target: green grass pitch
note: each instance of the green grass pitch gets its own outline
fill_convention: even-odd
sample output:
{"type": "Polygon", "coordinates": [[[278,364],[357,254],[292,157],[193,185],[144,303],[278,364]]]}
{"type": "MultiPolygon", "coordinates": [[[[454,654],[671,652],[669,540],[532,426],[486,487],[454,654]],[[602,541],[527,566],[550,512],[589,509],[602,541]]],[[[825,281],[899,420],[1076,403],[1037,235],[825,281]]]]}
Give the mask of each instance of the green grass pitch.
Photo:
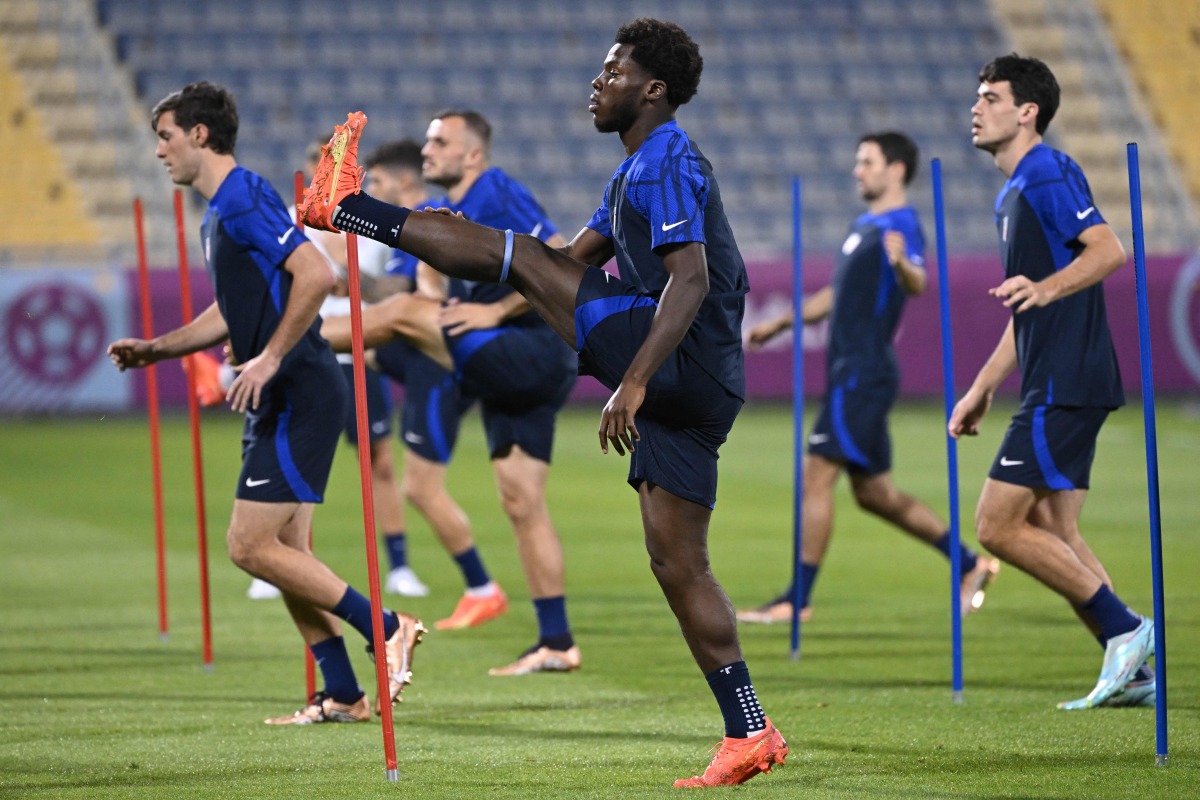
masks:
{"type": "MultiPolygon", "coordinates": [[[[189,440],[186,418],[168,417],[163,430],[171,630],[168,643],[158,642],[148,438],[144,418],[6,419],[0,427],[0,798],[650,798],[679,796],[670,783],[702,769],[721,730],[720,715],[649,572],[633,493],[624,483],[625,460],[597,449],[598,407],[563,414],[550,487],[551,509],[567,548],[569,613],[585,660],[580,673],[505,679],[487,677],[486,668],[508,662],[535,639],[535,624],[508,527],[499,509],[476,415],[469,418],[450,475],[452,489],[470,515],[486,562],[514,601],[508,615],[477,630],[430,633],[415,657],[415,682],[395,712],[400,783],[386,782],[379,725],[267,728],[262,718],[292,711],[303,702],[303,651],[280,603],[247,601],[248,578],[229,563],[222,546],[238,459],[240,419],[221,409],[205,411],[203,436],[209,529],[215,670],[202,670],[189,440]]],[[[951,703],[948,566],[943,558],[855,509],[842,482],[833,543],[814,595],[815,618],[804,628],[801,661],[790,660],[787,626],[743,627],[742,642],[761,700],[792,746],[787,765],[736,790],[743,796],[794,798],[1192,798],[1200,795],[1200,505],[1197,501],[1200,419],[1183,404],[1166,402],[1158,414],[1170,689],[1170,766],[1155,767],[1155,718],[1151,708],[1059,713],[1054,702],[1086,695],[1097,676],[1101,653],[1062,601],[1011,567],[1003,570],[982,611],[964,621],[965,703],[951,703]]],[[[753,404],[744,411],[721,458],[721,489],[710,537],[715,571],[738,607],[758,604],[787,584],[791,560],[792,424],[788,407],[753,404]]],[[[1112,416],[1102,435],[1082,527],[1126,601],[1145,614],[1153,610],[1141,409],[1135,405],[1112,416]]],[[[908,404],[893,415],[897,484],[944,513],[947,505],[942,412],[938,405],[908,404]]],[[[316,527],[316,551],[364,593],[367,585],[356,458],[343,446],[316,527]]],[[[456,570],[415,513],[410,518],[410,560],[434,593],[423,600],[388,600],[430,621],[449,613],[462,587],[456,570]]],[[[969,542],[974,502],[1011,408],[1000,407],[989,417],[982,437],[959,443],[963,531],[969,542]]],[[[361,682],[373,683],[373,673],[353,631],[347,635],[361,682]]]]}

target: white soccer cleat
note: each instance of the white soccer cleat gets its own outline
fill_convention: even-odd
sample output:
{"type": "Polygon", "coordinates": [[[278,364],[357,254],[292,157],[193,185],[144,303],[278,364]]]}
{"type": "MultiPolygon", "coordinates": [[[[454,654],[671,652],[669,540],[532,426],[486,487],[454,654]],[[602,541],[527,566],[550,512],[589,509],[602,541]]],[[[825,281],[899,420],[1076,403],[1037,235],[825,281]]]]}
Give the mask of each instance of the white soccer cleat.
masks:
{"type": "Polygon", "coordinates": [[[254,578],[247,591],[247,598],[255,600],[263,600],[276,599],[282,597],[282,592],[272,584],[264,580],[258,578],[254,578]]]}
{"type": "Polygon", "coordinates": [[[410,597],[424,597],[430,594],[429,588],[422,583],[411,567],[403,566],[391,570],[387,576],[384,589],[387,593],[410,597]]]}
{"type": "Polygon", "coordinates": [[[1138,627],[1131,631],[1108,640],[1101,673],[1097,683],[1087,697],[1058,704],[1058,708],[1064,710],[1078,710],[1098,707],[1123,690],[1129,684],[1140,668],[1155,651],[1154,621],[1143,617],[1138,627]]]}

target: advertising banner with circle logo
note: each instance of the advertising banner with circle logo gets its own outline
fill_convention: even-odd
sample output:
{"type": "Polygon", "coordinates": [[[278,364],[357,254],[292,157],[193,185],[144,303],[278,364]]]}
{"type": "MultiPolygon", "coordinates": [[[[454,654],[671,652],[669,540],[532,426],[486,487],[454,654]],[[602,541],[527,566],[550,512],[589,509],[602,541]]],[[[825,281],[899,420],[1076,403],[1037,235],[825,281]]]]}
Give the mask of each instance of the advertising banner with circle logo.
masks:
{"type": "Polygon", "coordinates": [[[111,367],[105,352],[109,342],[129,331],[127,282],[117,270],[6,270],[0,273],[0,412],[33,413],[121,409],[132,405],[133,393],[132,384],[111,367]]]}

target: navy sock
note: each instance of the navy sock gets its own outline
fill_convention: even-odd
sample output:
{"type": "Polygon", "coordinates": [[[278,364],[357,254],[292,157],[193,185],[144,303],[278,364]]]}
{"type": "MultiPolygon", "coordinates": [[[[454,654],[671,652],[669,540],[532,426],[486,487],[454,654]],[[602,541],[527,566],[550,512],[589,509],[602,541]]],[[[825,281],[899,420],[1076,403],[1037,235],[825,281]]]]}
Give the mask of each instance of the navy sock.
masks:
{"type": "Polygon", "coordinates": [[[570,631],[565,608],[565,596],[533,599],[539,630],[539,644],[558,650],[567,650],[574,644],[570,631]]]}
{"type": "Polygon", "coordinates": [[[385,533],[385,541],[387,548],[390,564],[392,569],[396,569],[402,567],[407,566],[407,538],[405,532],[401,532],[385,533]]]}
{"type": "Polygon", "coordinates": [[[322,674],[325,692],[339,703],[351,704],[357,701],[364,693],[358,683],[349,658],[343,637],[337,636],[308,646],[322,674]]]}
{"type": "MultiPolygon", "coordinates": [[[[373,640],[371,609],[370,601],[351,586],[347,586],[346,592],[343,597],[331,611],[335,615],[356,629],[369,644],[373,640]]],[[[390,611],[383,611],[384,639],[390,638],[398,628],[399,624],[395,614],[390,611]]]]}
{"type": "MultiPolygon", "coordinates": [[[[960,551],[960,563],[962,574],[966,574],[976,568],[977,562],[977,555],[964,545],[960,541],[958,546],[960,551]]],[[[951,539],[950,532],[946,531],[938,540],[933,543],[934,547],[944,554],[948,559],[952,557],[951,550],[951,539]]]]}
{"type": "Polygon", "coordinates": [[[1142,622],[1106,585],[1102,585],[1098,591],[1081,608],[1082,612],[1095,622],[1100,629],[1101,635],[1106,640],[1133,630],[1142,622]]]}
{"type": "Polygon", "coordinates": [[[745,662],[739,661],[706,674],[706,678],[717,701],[724,719],[726,737],[737,738],[745,738],[766,728],[765,714],[758,701],[745,662]]]}
{"type": "Polygon", "coordinates": [[[391,205],[362,193],[348,195],[343,199],[331,217],[331,221],[339,230],[367,237],[394,247],[399,247],[400,233],[410,213],[410,209],[391,205]]]}
{"type": "Polygon", "coordinates": [[[468,588],[479,588],[488,584],[491,580],[475,547],[469,549],[453,557],[458,564],[465,580],[468,588]]]}
{"type": "Polygon", "coordinates": [[[810,605],[810,596],[820,569],[820,565],[810,565],[801,563],[801,596],[800,607],[803,608],[810,605]]]}

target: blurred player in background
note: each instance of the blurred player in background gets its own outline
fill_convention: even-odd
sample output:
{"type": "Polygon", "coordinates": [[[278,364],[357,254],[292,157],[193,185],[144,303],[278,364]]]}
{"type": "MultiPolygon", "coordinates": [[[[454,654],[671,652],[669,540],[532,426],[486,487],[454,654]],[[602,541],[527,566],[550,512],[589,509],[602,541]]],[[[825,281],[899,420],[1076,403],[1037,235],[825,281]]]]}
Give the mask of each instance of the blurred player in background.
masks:
{"type": "Polygon", "coordinates": [[[1098,682],[1086,698],[1058,704],[1065,710],[1117,705],[1154,705],[1154,675],[1144,664],[1154,651],[1153,621],[1134,613],[1114,592],[1106,570],[1079,533],[1079,516],[1086,498],[1097,436],[1107,415],[1125,402],[1106,314],[1102,281],[1125,262],[1124,248],[1097,208],[1082,170],[1069,157],[1043,143],[1043,134],[1059,107],[1060,86],[1044,62],[1011,54],[996,58],[983,68],[972,114],[973,145],[989,153],[1006,179],[994,207],[1006,280],[988,292],[1014,312],[996,348],[952,413],[947,427],[952,436],[975,435],[999,385],[1015,368],[1021,373],[1021,406],[1010,424],[982,490],[974,518],[979,540],[990,552],[1021,569],[1066,599],[1106,652],[1098,682]]]}
{"type": "MultiPolygon", "coordinates": [[[[806,299],[802,307],[804,325],[830,318],[826,392],[823,407],[808,438],[808,454],[803,466],[803,532],[801,562],[801,620],[811,617],[810,595],[832,534],[835,484],[844,470],[848,474],[857,505],[951,557],[949,525],[919,500],[897,489],[892,479],[888,416],[899,391],[900,376],[893,341],[906,299],[925,290],[924,240],[916,210],[909,204],[906,189],[916,174],[919,149],[909,136],[898,132],[878,132],[860,137],[853,174],[867,211],[855,219],[843,244],[831,284],[806,299]]],[[[963,614],[980,608],[986,587],[999,570],[999,561],[978,555],[960,545],[962,574],[960,600],[963,614]]],[[[755,610],[738,612],[739,621],[765,623],[791,620],[793,589],[755,610]]],[[[748,346],[754,350],[794,324],[792,312],[754,327],[748,334],[748,346]]]]}
{"type": "MultiPolygon", "coordinates": [[[[202,228],[203,252],[217,300],[190,323],[149,341],[126,337],[110,344],[107,352],[118,369],[138,368],[205,349],[229,339],[238,374],[227,394],[233,411],[246,412],[242,462],[227,539],[229,555],[240,568],[281,588],[289,613],[321,669],[325,687],[294,715],[266,720],[270,725],[369,721],[372,709],[353,671],[340,630],[341,619],[372,642],[371,602],[313,557],[307,541],[315,504],[322,501],[347,402],[347,390],[331,349],[319,336],[317,310],[335,280],[324,258],[293,223],[278,193],[262,178],[237,165],[234,154],[239,119],[233,97],[221,87],[199,81],[160,100],[152,112],[152,126],[158,136],[156,153],[176,184],[191,186],[210,203],[202,228]]],[[[418,618],[386,610],[383,615],[390,698],[395,703],[410,679],[412,654],[425,629],[418,618]]]]}
{"type": "MultiPolygon", "coordinates": [[[[545,671],[573,671],[582,664],[568,621],[565,594],[565,566],[561,542],[551,520],[545,496],[557,414],[565,402],[578,374],[575,355],[511,287],[490,282],[453,280],[448,287],[449,304],[435,298],[440,288],[424,294],[397,294],[379,304],[377,319],[388,317],[392,336],[400,336],[452,371],[463,396],[480,400],[489,451],[503,507],[512,525],[538,623],[539,639],[513,663],[490,670],[491,675],[521,675],[545,671]]],[[[446,197],[429,202],[477,222],[520,230],[553,246],[566,244],[529,190],[490,163],[491,127],[485,118],[470,109],[439,112],[430,124],[423,150],[423,179],[446,189],[446,197]]],[[[438,629],[468,628],[505,611],[508,599],[498,584],[486,577],[468,528],[464,537],[442,539],[462,569],[469,587],[450,616],[435,623],[438,629]]],[[[327,322],[321,331],[339,350],[348,344],[348,325],[336,329],[327,322]]],[[[376,355],[382,367],[390,362],[387,348],[376,355]]]]}
{"type": "MultiPolygon", "coordinates": [[[[471,403],[463,398],[452,373],[402,338],[380,346],[374,355],[377,368],[404,387],[405,396],[399,432],[405,451],[401,484],[405,499],[418,509],[442,543],[453,542],[456,546],[450,552],[464,555],[459,561],[471,589],[490,590],[491,579],[476,552],[467,515],[447,491],[445,481],[446,469],[458,435],[461,416],[471,403]]],[[[422,176],[421,145],[410,139],[390,141],[376,148],[365,160],[367,171],[366,182],[372,193],[393,203],[413,207],[427,206],[428,191],[422,176]]],[[[371,297],[381,300],[394,293],[418,291],[418,260],[400,249],[392,249],[384,279],[365,278],[364,286],[371,297]]],[[[388,591],[397,591],[406,568],[401,539],[387,539],[392,568],[388,578],[388,591]]],[[[494,616],[479,615],[472,624],[481,624],[494,616]]],[[[377,244],[369,239],[362,239],[361,244],[377,244]]]]}
{"type": "MultiPolygon", "coordinates": [[[[788,745],[761,708],[740,649],[733,607],[710,569],[707,536],[716,495],[717,453],[744,401],[745,377],[740,332],[748,281],[709,163],[675,121],[675,110],[695,95],[703,65],[697,45],[679,26],[644,17],[621,27],[592,86],[588,110],[598,131],[619,133],[627,157],[617,169],[593,218],[562,252],[531,236],[490,228],[447,214],[393,207],[361,193],[355,149],[365,118],[358,112],[337,129],[300,211],[308,224],[372,235],[413,253],[438,270],[461,280],[506,284],[522,293],[555,332],[579,351],[581,367],[614,391],[601,414],[598,436],[602,451],[630,452],[629,484],[638,492],[645,542],[653,571],[725,719],[725,737],[702,775],[676,781],[678,788],[740,784],[784,761],[788,745]],[[615,256],[623,281],[598,268],[615,256]]],[[[629,654],[629,669],[638,669],[646,654],[629,654]]]]}

